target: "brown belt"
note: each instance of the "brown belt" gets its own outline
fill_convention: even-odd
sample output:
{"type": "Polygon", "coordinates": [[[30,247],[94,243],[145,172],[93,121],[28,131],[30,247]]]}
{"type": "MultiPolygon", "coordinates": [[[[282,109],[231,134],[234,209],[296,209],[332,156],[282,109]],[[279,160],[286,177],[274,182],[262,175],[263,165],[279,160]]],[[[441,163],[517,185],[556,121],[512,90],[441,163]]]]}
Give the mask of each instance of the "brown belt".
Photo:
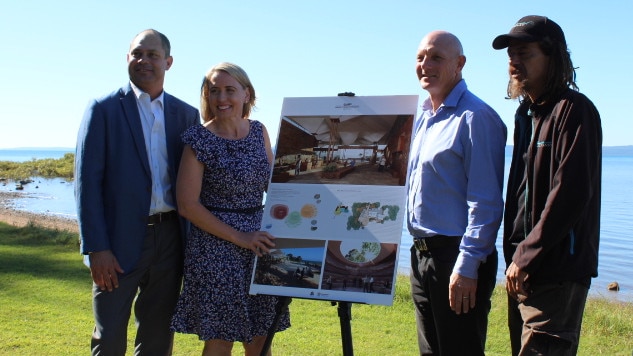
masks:
{"type": "Polygon", "coordinates": [[[149,225],[155,225],[165,221],[172,220],[178,218],[178,213],[174,210],[171,211],[158,213],[148,216],[147,223],[149,225]]]}
{"type": "Polygon", "coordinates": [[[460,245],[462,237],[460,236],[456,236],[434,235],[434,236],[422,238],[420,237],[414,237],[413,242],[413,246],[419,251],[424,252],[439,248],[452,247],[457,247],[460,245]]]}

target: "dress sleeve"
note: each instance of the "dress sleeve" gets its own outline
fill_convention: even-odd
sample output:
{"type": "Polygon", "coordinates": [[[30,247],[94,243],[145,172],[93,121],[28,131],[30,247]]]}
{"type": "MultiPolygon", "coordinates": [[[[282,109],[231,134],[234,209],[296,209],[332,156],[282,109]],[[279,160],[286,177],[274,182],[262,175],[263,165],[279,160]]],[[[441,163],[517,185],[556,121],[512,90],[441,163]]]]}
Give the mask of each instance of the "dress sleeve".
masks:
{"type": "Polygon", "coordinates": [[[210,139],[204,135],[206,130],[202,125],[198,124],[193,126],[189,128],[183,133],[181,137],[184,144],[188,145],[192,148],[195,153],[197,160],[201,162],[208,162],[209,157],[208,150],[203,149],[207,144],[208,146],[210,139]]]}

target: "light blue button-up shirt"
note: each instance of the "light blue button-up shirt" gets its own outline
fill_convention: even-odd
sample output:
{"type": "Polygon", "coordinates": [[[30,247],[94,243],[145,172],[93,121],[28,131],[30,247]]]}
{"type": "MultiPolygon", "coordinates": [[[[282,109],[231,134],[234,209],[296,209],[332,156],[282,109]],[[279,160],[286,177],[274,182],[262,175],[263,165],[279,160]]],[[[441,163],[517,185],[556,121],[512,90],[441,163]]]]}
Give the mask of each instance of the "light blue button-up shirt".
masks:
{"type": "Polygon", "coordinates": [[[503,212],[503,191],[504,155],[507,133],[506,126],[494,110],[468,90],[465,81],[461,80],[453,89],[435,113],[429,97],[423,102],[421,115],[415,120],[409,165],[410,178],[408,184],[407,207],[409,232],[416,236],[426,237],[436,235],[463,236],[460,246],[460,253],[453,271],[463,276],[476,279],[478,267],[495,248],[495,243],[503,212]]]}

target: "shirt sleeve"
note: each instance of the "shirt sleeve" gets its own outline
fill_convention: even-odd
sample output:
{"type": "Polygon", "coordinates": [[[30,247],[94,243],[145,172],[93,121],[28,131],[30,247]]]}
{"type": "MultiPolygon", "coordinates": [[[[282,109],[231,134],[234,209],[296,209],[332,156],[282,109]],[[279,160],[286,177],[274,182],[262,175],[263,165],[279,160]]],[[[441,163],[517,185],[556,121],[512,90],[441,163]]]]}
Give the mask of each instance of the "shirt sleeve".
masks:
{"type": "Polygon", "coordinates": [[[472,113],[465,121],[465,125],[460,135],[465,154],[464,161],[464,170],[467,175],[467,202],[468,208],[467,227],[460,246],[460,253],[454,267],[454,272],[469,278],[477,279],[479,266],[495,248],[495,244],[503,213],[503,180],[507,129],[496,112],[487,106],[472,113]]]}

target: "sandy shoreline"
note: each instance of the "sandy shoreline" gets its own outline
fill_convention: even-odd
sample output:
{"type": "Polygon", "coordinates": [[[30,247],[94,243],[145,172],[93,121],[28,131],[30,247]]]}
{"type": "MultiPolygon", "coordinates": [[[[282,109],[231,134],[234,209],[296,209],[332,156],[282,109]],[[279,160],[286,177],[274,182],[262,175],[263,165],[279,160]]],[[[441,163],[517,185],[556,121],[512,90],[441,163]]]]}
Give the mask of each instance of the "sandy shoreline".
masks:
{"type": "Polygon", "coordinates": [[[49,214],[39,214],[23,211],[13,209],[8,205],[9,201],[23,196],[23,194],[16,192],[0,192],[0,222],[20,227],[26,226],[29,222],[33,222],[35,225],[46,228],[69,231],[74,233],[78,233],[78,228],[77,221],[74,219],[65,218],[49,214]]]}

